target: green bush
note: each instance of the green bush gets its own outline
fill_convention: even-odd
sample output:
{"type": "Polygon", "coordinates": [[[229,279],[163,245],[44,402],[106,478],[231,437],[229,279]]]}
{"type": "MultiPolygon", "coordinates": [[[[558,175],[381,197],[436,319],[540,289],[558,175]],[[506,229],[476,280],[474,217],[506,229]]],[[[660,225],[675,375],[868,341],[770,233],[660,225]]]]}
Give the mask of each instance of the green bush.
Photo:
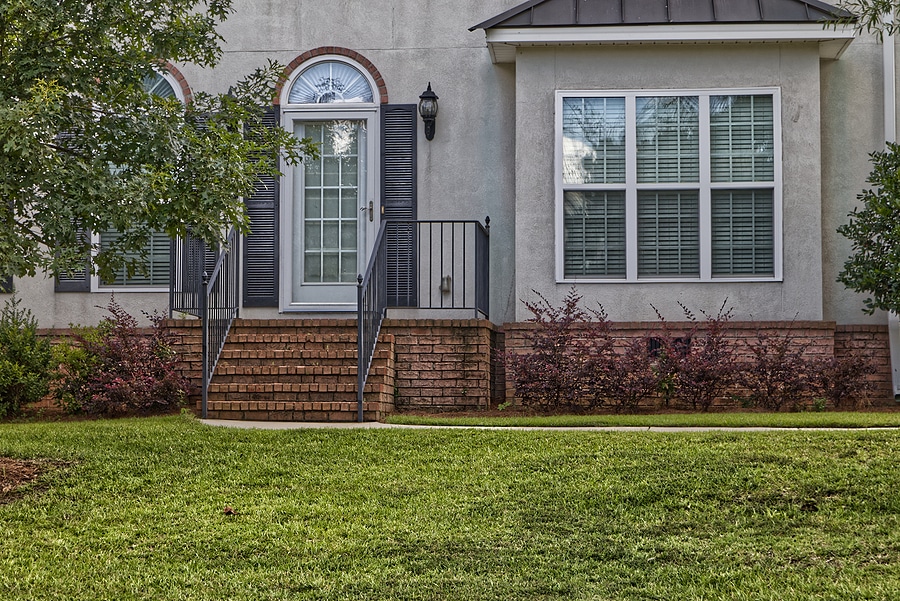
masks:
{"type": "Polygon", "coordinates": [[[52,354],[50,342],[37,336],[37,321],[27,308],[21,308],[19,299],[12,297],[5,304],[0,314],[0,418],[18,413],[24,405],[41,400],[49,391],[49,383],[53,373],[52,354]]]}

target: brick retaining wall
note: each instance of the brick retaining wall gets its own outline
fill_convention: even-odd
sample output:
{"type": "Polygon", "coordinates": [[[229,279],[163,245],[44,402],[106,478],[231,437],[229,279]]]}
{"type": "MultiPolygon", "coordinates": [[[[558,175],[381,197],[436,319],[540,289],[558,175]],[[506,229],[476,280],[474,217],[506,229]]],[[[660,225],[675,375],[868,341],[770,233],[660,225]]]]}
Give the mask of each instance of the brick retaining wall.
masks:
{"type": "MultiPolygon", "coordinates": [[[[763,321],[757,322],[729,322],[727,328],[727,337],[736,343],[736,353],[739,361],[749,359],[750,353],[748,342],[755,342],[758,332],[774,336],[789,334],[797,346],[806,345],[805,355],[809,357],[846,356],[851,353],[865,356],[871,360],[875,370],[869,377],[872,387],[868,400],[875,406],[893,405],[890,358],[887,326],[869,325],[837,325],[833,322],[819,321],[795,321],[791,322],[763,321]]],[[[648,334],[652,336],[664,334],[664,328],[657,322],[613,322],[612,327],[617,350],[624,349],[630,340],[648,334]]],[[[529,347],[525,336],[536,327],[530,323],[508,323],[503,326],[506,350],[510,352],[523,352],[529,347]]],[[[682,322],[669,322],[667,327],[672,337],[682,336],[692,328],[694,324],[682,322]]],[[[508,403],[517,404],[514,383],[510,375],[506,375],[505,399],[508,403]]],[[[717,401],[716,406],[722,408],[736,407],[736,403],[730,394],[743,392],[736,389],[717,401]]],[[[651,399],[646,405],[653,406],[660,399],[651,399]]]]}

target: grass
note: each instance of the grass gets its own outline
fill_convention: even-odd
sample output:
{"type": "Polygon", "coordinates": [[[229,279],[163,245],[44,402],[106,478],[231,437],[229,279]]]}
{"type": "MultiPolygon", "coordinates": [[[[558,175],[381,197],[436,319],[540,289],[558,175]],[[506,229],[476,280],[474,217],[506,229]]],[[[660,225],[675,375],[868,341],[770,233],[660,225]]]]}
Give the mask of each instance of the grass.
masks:
{"type": "Polygon", "coordinates": [[[589,427],[612,426],[657,427],[764,427],[787,428],[857,428],[900,427],[900,412],[822,412],[766,413],[747,412],[735,413],[700,413],[633,415],[565,415],[531,416],[512,415],[508,416],[425,416],[396,414],[386,418],[388,423],[410,425],[514,427],[589,427]]]}
{"type": "Polygon", "coordinates": [[[255,431],[211,428],[179,416],[154,419],[0,425],[0,456],[55,459],[61,465],[17,500],[0,508],[0,595],[1,599],[318,600],[795,599],[900,599],[900,431],[686,433],[457,430],[323,430],[255,431]],[[237,516],[223,515],[225,504],[235,508],[237,516]]]}

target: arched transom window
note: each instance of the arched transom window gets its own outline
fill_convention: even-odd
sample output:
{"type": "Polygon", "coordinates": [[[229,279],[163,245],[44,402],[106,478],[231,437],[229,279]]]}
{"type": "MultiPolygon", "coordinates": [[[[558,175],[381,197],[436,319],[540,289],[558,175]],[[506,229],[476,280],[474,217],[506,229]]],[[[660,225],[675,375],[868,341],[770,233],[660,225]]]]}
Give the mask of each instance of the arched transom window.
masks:
{"type": "Polygon", "coordinates": [[[374,103],[373,89],[367,77],[359,70],[352,65],[334,60],[326,60],[312,65],[301,72],[294,82],[290,90],[288,101],[291,104],[366,103],[374,103]]]}

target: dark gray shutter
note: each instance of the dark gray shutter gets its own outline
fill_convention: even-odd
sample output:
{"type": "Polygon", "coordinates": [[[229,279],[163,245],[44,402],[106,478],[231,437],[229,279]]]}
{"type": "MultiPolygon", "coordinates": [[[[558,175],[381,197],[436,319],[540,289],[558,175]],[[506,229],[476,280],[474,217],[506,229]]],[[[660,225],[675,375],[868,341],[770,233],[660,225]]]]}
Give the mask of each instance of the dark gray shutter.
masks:
{"type": "Polygon", "coordinates": [[[0,276],[0,293],[10,293],[14,292],[13,281],[13,276],[6,276],[4,277],[0,276]]]}
{"type": "MultiPolygon", "coordinates": [[[[416,168],[417,108],[415,104],[403,105],[384,105],[381,110],[382,140],[381,144],[382,216],[385,221],[414,221],[417,217],[417,179],[416,168]]],[[[414,224],[388,224],[385,232],[386,238],[387,282],[388,306],[416,306],[415,267],[416,262],[415,249],[416,233],[414,224]]]]}
{"type": "MultiPolygon", "coordinates": [[[[55,280],[55,292],[90,292],[91,288],[90,281],[90,264],[85,264],[82,268],[71,272],[57,274],[55,280]]],[[[79,228],[76,235],[82,238],[91,234],[79,228]]]]}
{"type": "MultiPolygon", "coordinates": [[[[264,176],[256,183],[254,193],[245,200],[251,231],[245,238],[243,264],[243,307],[277,307],[279,303],[278,295],[279,241],[279,181],[277,177],[264,176]]],[[[280,127],[280,111],[278,106],[273,106],[266,114],[263,120],[263,125],[269,127],[280,127]]]]}

